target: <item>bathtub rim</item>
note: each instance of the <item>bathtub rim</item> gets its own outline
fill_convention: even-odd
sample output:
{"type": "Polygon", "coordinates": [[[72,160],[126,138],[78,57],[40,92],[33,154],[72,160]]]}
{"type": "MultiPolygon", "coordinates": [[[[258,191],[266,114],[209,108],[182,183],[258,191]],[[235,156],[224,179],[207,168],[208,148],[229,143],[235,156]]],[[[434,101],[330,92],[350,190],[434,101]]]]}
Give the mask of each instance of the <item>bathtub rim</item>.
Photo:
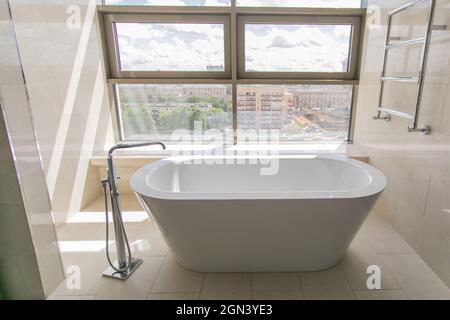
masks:
{"type": "Polygon", "coordinates": [[[383,173],[372,165],[356,160],[350,158],[344,155],[335,155],[313,154],[307,155],[303,154],[301,155],[287,155],[265,156],[241,156],[175,156],[166,158],[146,165],[135,172],[130,179],[130,186],[135,193],[145,197],[163,200],[307,200],[330,199],[340,199],[363,198],[372,196],[383,192],[387,185],[387,179],[383,173]],[[303,191],[295,192],[289,191],[267,192],[255,192],[241,193],[233,192],[211,193],[187,192],[171,192],[158,189],[151,186],[145,183],[147,176],[159,168],[170,163],[192,161],[196,159],[223,159],[227,158],[238,159],[249,159],[253,158],[262,159],[272,158],[273,157],[279,159],[329,159],[343,162],[347,162],[357,167],[370,177],[371,182],[363,188],[353,190],[333,191],[303,191]]]}

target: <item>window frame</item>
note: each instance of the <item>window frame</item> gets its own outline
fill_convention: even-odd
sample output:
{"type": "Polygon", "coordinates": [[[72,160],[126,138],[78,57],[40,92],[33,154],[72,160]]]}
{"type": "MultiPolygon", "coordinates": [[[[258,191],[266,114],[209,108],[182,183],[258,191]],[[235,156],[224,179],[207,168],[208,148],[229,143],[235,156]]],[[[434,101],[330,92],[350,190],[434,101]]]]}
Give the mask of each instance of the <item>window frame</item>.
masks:
{"type": "Polygon", "coordinates": [[[243,15],[238,17],[238,73],[240,78],[253,79],[267,78],[276,79],[323,79],[342,80],[355,79],[358,65],[358,55],[360,38],[361,20],[356,17],[350,16],[341,16],[319,15],[315,16],[297,15],[243,15]],[[349,44],[348,61],[347,72],[302,72],[298,71],[290,72],[280,72],[274,71],[272,72],[246,71],[245,66],[245,59],[246,55],[245,48],[245,26],[248,24],[261,24],[284,25],[351,25],[351,32],[349,44]]]}
{"type": "Polygon", "coordinates": [[[228,16],[224,15],[213,15],[177,14],[151,14],[138,14],[116,13],[114,14],[105,14],[105,33],[110,64],[109,64],[111,75],[115,78],[121,79],[126,78],[173,78],[194,78],[221,78],[225,79],[230,77],[231,72],[230,59],[230,47],[226,45],[230,40],[230,20],[228,16]],[[138,23],[149,24],[153,23],[170,24],[184,23],[189,24],[222,24],[224,27],[224,71],[213,72],[205,71],[133,71],[121,70],[118,38],[116,25],[121,23],[138,23]]]}
{"type": "MultiPolygon", "coordinates": [[[[119,5],[97,5],[98,26],[105,65],[105,72],[111,96],[114,102],[114,114],[116,118],[118,141],[132,141],[124,139],[120,107],[120,102],[117,95],[117,84],[224,84],[231,85],[232,91],[232,110],[234,137],[234,143],[237,144],[238,118],[237,120],[238,98],[237,89],[238,85],[255,85],[259,84],[276,85],[353,85],[353,93],[349,123],[348,144],[353,141],[354,124],[356,109],[356,98],[358,93],[359,79],[366,14],[366,8],[312,8],[268,7],[246,7],[236,6],[236,0],[231,0],[231,6],[221,7],[165,6],[119,5]],[[126,16],[131,17],[172,17],[185,18],[189,16],[197,18],[202,16],[202,23],[207,17],[218,18],[226,17],[228,25],[224,26],[225,72],[186,72],[120,71],[113,67],[117,60],[117,54],[112,25],[115,16],[126,16]],[[282,19],[292,16],[296,18],[305,17],[321,20],[348,21],[354,23],[351,39],[349,59],[349,73],[325,73],[287,72],[271,73],[255,72],[256,74],[242,71],[242,60],[245,47],[241,43],[243,28],[239,25],[249,17],[256,19],[267,17],[282,19]]],[[[186,20],[171,20],[170,22],[181,23],[186,20]]],[[[335,142],[345,142],[340,140],[335,142]]]]}

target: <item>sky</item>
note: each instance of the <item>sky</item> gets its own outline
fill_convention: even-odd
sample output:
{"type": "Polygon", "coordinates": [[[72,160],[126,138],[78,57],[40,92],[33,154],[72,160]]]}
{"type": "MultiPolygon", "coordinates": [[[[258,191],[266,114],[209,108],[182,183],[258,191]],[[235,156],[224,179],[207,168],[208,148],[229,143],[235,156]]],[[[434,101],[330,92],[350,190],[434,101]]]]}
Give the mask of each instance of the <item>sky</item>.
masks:
{"type": "Polygon", "coordinates": [[[106,0],[106,4],[111,4],[134,5],[138,5],[171,6],[226,6],[230,6],[230,0],[106,0]]]}
{"type": "Polygon", "coordinates": [[[332,25],[311,25],[307,26],[303,25],[272,25],[250,24],[246,26],[245,35],[246,71],[263,71],[268,72],[272,71],[285,72],[346,72],[351,31],[351,25],[345,25],[340,26],[332,25]]]}
{"type": "MultiPolygon", "coordinates": [[[[206,71],[207,66],[224,66],[224,30],[222,25],[216,24],[155,24],[124,23],[116,25],[118,33],[120,55],[122,70],[167,71],[206,71]]],[[[245,35],[246,71],[282,71],[289,72],[293,71],[340,72],[346,71],[346,62],[348,55],[351,30],[349,26],[316,26],[258,25],[246,25],[245,35]]],[[[359,6],[359,0],[238,0],[238,4],[256,6],[287,6],[291,5],[300,6],[359,6]]],[[[106,0],[111,4],[172,5],[224,6],[231,4],[229,0],[106,0]]]]}
{"type": "MultiPolygon", "coordinates": [[[[361,2],[360,0],[237,0],[237,5],[244,6],[261,6],[296,7],[359,7],[361,2]]],[[[170,6],[168,5],[183,6],[230,6],[230,0],[106,0],[106,4],[140,5],[163,5],[170,6]]]]}
{"type": "MultiPolygon", "coordinates": [[[[222,24],[202,24],[122,23],[116,25],[119,42],[119,48],[122,70],[134,71],[138,70],[151,71],[206,71],[208,66],[224,66],[224,30],[222,24]]],[[[315,72],[346,72],[346,61],[348,56],[351,27],[347,25],[340,26],[330,25],[315,26],[289,25],[248,24],[245,33],[246,71],[315,72]]]]}
{"type": "Polygon", "coordinates": [[[122,70],[169,71],[206,71],[207,66],[220,66],[224,67],[224,27],[220,24],[151,24],[125,23],[116,25],[119,42],[119,48],[122,70]]]}

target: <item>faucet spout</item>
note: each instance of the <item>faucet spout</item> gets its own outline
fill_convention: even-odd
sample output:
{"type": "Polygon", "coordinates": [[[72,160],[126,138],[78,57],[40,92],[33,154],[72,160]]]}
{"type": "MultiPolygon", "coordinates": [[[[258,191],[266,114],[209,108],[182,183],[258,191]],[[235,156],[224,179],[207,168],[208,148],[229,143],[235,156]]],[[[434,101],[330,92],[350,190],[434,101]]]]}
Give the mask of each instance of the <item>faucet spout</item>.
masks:
{"type": "Polygon", "coordinates": [[[146,146],[159,145],[161,146],[163,150],[166,150],[166,146],[164,143],[160,142],[143,142],[141,143],[131,144],[125,143],[121,143],[116,145],[109,150],[108,154],[108,158],[112,159],[114,151],[121,149],[126,149],[142,147],[146,146]]]}

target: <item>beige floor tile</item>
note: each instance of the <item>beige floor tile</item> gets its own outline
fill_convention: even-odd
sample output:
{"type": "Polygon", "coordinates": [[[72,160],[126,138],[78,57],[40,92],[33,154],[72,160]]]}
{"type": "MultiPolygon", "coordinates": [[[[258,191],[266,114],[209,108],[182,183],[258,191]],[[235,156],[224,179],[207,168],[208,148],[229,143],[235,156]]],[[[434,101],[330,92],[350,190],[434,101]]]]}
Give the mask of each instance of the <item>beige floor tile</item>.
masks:
{"type": "Polygon", "coordinates": [[[252,294],[252,299],[255,300],[302,300],[303,296],[301,291],[253,291],[252,294]]]}
{"type": "Polygon", "coordinates": [[[379,254],[379,255],[384,263],[391,272],[409,299],[417,300],[430,299],[450,299],[450,291],[447,287],[437,276],[432,270],[417,254],[413,253],[414,254],[379,254]]]}
{"type": "Polygon", "coordinates": [[[355,290],[354,292],[357,299],[360,300],[407,300],[406,296],[402,290],[355,290]]]}
{"type": "MultiPolygon", "coordinates": [[[[146,223],[140,228],[135,228],[133,229],[127,228],[127,234],[132,252],[133,256],[140,257],[165,256],[168,252],[168,248],[160,232],[153,223],[150,224],[146,223]]],[[[115,244],[110,244],[110,251],[115,253],[115,244]]]]}
{"type": "Polygon", "coordinates": [[[55,295],[96,295],[102,284],[102,273],[107,267],[107,263],[105,255],[103,252],[92,252],[88,253],[66,253],[62,255],[64,268],[67,274],[67,279],[63,281],[53,293],[55,295]],[[79,275],[80,285],[77,289],[75,278],[73,278],[79,270],[79,275]]]}
{"type": "Polygon", "coordinates": [[[57,229],[57,235],[59,241],[79,241],[81,240],[86,241],[105,240],[105,224],[101,223],[68,223],[61,226],[57,229]]]}
{"type": "Polygon", "coordinates": [[[297,291],[301,290],[298,275],[295,273],[252,273],[252,291],[297,291]]]}
{"type": "MultiPolygon", "coordinates": [[[[133,204],[134,199],[124,197],[123,201],[128,210],[137,210],[130,213],[130,220],[126,224],[134,256],[144,257],[145,262],[129,280],[125,282],[102,278],[102,274],[107,266],[104,248],[104,224],[99,213],[103,209],[101,200],[94,203],[88,209],[97,215],[95,219],[65,224],[58,228],[58,236],[61,244],[64,267],[79,266],[81,273],[81,289],[70,290],[65,280],[55,291],[49,299],[77,300],[82,299],[137,299],[164,300],[227,299],[247,300],[252,298],[257,300],[338,299],[370,299],[450,299],[449,289],[443,283],[393,228],[380,216],[371,214],[361,229],[340,265],[328,270],[317,272],[291,273],[196,273],[185,269],[176,263],[172,255],[166,256],[169,250],[156,225],[151,220],[135,213],[142,209],[133,204]],[[382,290],[367,290],[366,283],[368,276],[366,270],[369,265],[379,265],[382,272],[382,290]]],[[[114,257],[115,246],[112,242],[109,249],[114,257]]]]}
{"type": "Polygon", "coordinates": [[[146,299],[150,291],[150,289],[160,269],[163,262],[163,257],[145,257],[143,263],[128,280],[124,282],[116,279],[104,278],[102,286],[95,298],[97,300],[142,300],[146,299]]]}
{"type": "Polygon", "coordinates": [[[165,294],[153,294],[153,293],[148,296],[148,300],[199,300],[199,293],[185,293],[165,294]]]}
{"type": "Polygon", "coordinates": [[[79,296],[75,295],[67,296],[55,296],[51,295],[47,300],[93,300],[95,296],[93,295],[83,295],[79,296]]]}
{"type": "Polygon", "coordinates": [[[383,218],[377,214],[371,213],[363,225],[360,232],[362,234],[366,237],[375,253],[413,253],[414,251],[409,245],[389,223],[383,218]]]}
{"type": "MultiPolygon", "coordinates": [[[[120,198],[120,205],[122,210],[127,211],[144,211],[144,210],[136,198],[135,194],[131,194],[121,193],[120,198]]],[[[87,205],[82,211],[85,212],[102,212],[104,209],[104,200],[103,196],[102,196],[87,205]]]]}
{"type": "Polygon", "coordinates": [[[251,300],[251,274],[247,273],[206,273],[200,297],[200,299],[215,300],[228,300],[232,299],[241,300],[251,300]]]}
{"type": "Polygon", "coordinates": [[[340,266],[337,266],[328,270],[317,272],[304,272],[300,273],[300,276],[304,298],[310,300],[351,300],[355,299],[351,288],[347,280],[343,271],[340,266]]]}
{"type": "Polygon", "coordinates": [[[400,289],[400,287],[378,256],[373,251],[370,245],[363,236],[359,235],[354,239],[346,255],[340,264],[353,290],[368,290],[367,283],[367,279],[371,275],[367,273],[367,267],[374,265],[379,267],[381,271],[381,289],[400,289]]]}
{"type": "Polygon", "coordinates": [[[203,273],[199,273],[188,270],[182,267],[175,259],[172,255],[168,255],[165,260],[161,269],[155,281],[151,290],[152,293],[187,293],[200,292],[203,281],[203,273]]]}

